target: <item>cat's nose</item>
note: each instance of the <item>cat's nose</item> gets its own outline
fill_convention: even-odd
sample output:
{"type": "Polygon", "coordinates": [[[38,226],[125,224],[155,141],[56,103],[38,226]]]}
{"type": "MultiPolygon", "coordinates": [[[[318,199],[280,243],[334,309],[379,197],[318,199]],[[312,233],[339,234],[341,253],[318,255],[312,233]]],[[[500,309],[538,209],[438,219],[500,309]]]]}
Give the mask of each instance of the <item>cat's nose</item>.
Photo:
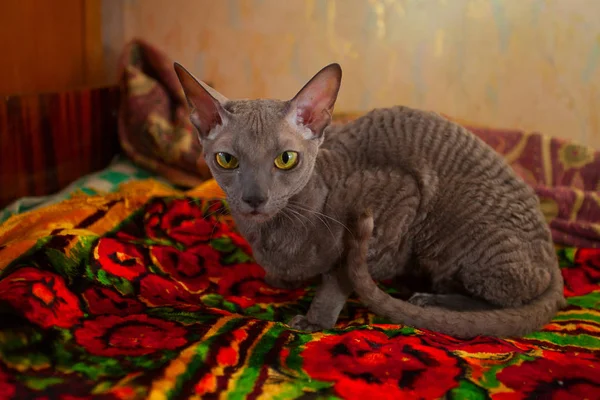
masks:
{"type": "Polygon", "coordinates": [[[266,198],[262,196],[256,195],[250,195],[242,197],[242,199],[245,203],[254,208],[258,208],[266,202],[266,198]]]}

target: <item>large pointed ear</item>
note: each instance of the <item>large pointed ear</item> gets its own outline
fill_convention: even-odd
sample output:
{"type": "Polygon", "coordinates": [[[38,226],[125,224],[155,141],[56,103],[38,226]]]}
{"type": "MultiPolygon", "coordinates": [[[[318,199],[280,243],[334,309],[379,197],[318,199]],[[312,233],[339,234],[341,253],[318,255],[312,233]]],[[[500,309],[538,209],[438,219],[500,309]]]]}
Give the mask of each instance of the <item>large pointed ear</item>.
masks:
{"type": "Polygon", "coordinates": [[[322,136],[324,129],[328,126],[331,121],[334,106],[341,83],[342,71],[339,64],[335,63],[325,67],[314,76],[298,93],[291,101],[292,109],[291,120],[299,126],[307,128],[310,132],[306,134],[307,138],[318,138],[322,136]]]}
{"type": "Polygon", "coordinates": [[[186,96],[190,109],[190,119],[192,123],[198,130],[201,139],[210,138],[211,133],[217,126],[222,126],[226,123],[228,112],[223,108],[223,104],[229,100],[209,86],[198,80],[182,66],[175,62],[174,68],[186,96]]]}

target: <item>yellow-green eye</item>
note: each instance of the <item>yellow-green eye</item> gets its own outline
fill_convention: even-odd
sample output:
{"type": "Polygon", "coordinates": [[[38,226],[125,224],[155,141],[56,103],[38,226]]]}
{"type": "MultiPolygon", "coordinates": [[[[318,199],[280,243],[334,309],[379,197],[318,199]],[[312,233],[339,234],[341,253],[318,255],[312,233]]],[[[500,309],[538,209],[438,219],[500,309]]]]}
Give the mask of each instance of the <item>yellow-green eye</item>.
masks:
{"type": "Polygon", "coordinates": [[[234,169],[238,167],[239,163],[239,161],[235,157],[228,153],[222,152],[220,152],[215,154],[215,158],[218,165],[223,168],[226,169],[234,169]]]}
{"type": "Polygon", "coordinates": [[[293,151],[286,151],[277,156],[274,162],[277,168],[283,170],[288,170],[294,167],[298,162],[298,153],[293,151]]]}

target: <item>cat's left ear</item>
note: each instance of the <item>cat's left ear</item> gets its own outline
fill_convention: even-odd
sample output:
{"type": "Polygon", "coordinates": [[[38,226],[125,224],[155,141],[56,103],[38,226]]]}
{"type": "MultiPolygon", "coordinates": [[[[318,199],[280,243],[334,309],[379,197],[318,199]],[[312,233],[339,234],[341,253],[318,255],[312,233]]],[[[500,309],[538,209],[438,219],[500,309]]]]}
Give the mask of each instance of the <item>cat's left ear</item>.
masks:
{"type": "Polygon", "coordinates": [[[291,101],[291,113],[290,117],[294,123],[309,130],[306,134],[307,139],[318,138],[322,136],[324,129],[328,126],[331,121],[335,102],[338,94],[341,82],[342,72],[340,65],[335,63],[325,67],[314,76],[298,93],[291,101]]]}
{"type": "Polygon", "coordinates": [[[198,80],[182,66],[175,62],[174,67],[175,71],[181,84],[190,107],[190,119],[192,123],[198,130],[201,139],[211,138],[210,134],[215,132],[216,128],[225,124],[229,114],[223,106],[228,100],[228,99],[206,84],[198,80]]]}

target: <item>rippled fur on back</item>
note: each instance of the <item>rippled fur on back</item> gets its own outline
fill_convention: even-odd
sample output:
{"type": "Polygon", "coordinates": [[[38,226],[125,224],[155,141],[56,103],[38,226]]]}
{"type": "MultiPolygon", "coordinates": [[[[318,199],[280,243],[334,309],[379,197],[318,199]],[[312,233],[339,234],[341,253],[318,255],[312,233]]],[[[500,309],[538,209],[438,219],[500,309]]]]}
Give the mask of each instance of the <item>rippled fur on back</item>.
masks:
{"type": "Polygon", "coordinates": [[[511,336],[526,334],[547,323],[564,303],[563,284],[548,228],[542,216],[536,196],[497,153],[470,132],[436,114],[404,107],[377,109],[346,125],[327,128],[341,77],[339,67],[325,67],[290,102],[272,100],[232,101],[208,95],[182,68],[177,71],[192,109],[192,119],[199,131],[208,165],[230,201],[233,217],[273,285],[292,286],[319,275],[322,281],[306,316],[297,316],[289,323],[297,329],[314,330],[333,327],[349,295],[354,289],[368,308],[396,322],[464,337],[479,335],[511,336]],[[408,285],[413,276],[423,276],[430,281],[427,293],[415,293],[408,302],[393,298],[378,289],[373,280],[406,278],[408,285]],[[302,161],[291,171],[279,171],[273,167],[273,159],[283,150],[297,151],[302,161]],[[214,162],[214,153],[228,152],[240,160],[236,171],[225,171],[214,162]],[[264,201],[251,212],[246,200],[250,194],[264,201]]]}

